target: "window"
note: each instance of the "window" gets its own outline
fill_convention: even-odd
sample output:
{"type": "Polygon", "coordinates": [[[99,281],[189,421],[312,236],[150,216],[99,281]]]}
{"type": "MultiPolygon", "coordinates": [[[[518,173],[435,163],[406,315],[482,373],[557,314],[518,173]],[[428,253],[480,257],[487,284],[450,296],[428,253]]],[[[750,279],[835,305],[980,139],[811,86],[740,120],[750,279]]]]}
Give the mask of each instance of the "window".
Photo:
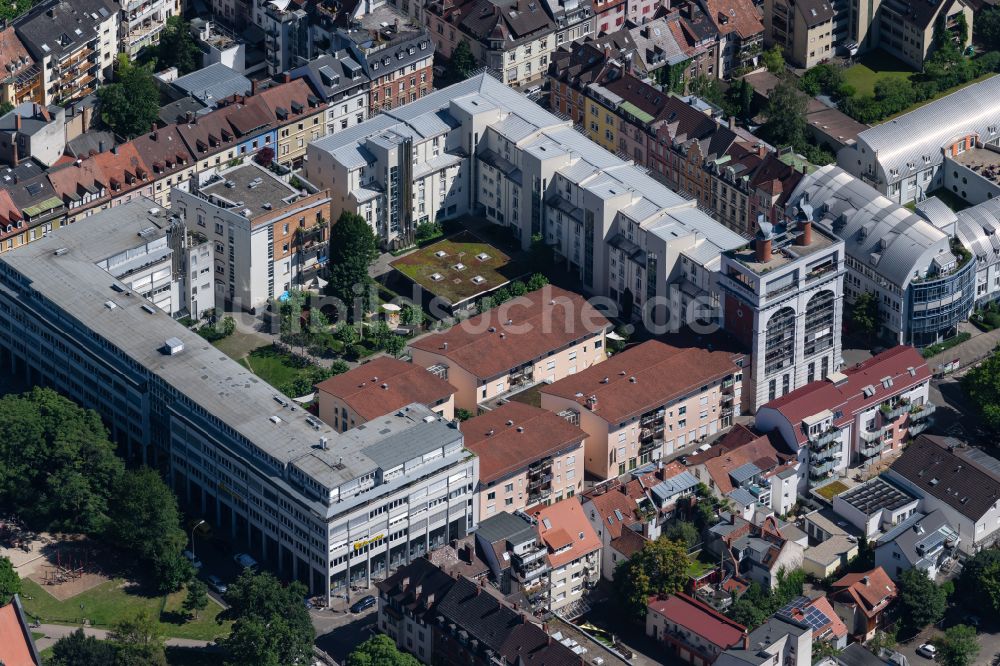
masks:
{"type": "Polygon", "coordinates": [[[488,493],[487,498],[489,500],[495,500],[496,498],[496,490],[492,492],[488,493]]]}
{"type": "Polygon", "coordinates": [[[508,483],[510,484],[506,484],[504,488],[505,492],[509,493],[513,492],[514,488],[514,484],[512,483],[508,483]]]}

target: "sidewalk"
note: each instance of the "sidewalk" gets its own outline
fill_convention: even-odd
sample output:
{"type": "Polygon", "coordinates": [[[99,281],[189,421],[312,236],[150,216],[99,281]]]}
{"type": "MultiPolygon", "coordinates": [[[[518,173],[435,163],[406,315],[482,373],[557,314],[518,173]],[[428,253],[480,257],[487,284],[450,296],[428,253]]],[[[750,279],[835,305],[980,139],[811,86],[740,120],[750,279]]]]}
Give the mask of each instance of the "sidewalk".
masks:
{"type": "MultiPolygon", "coordinates": [[[[32,631],[45,633],[44,637],[36,640],[36,647],[41,651],[53,645],[59,639],[68,636],[81,627],[63,625],[43,624],[38,627],[30,627],[32,631]]],[[[202,648],[210,646],[214,646],[214,642],[189,639],[175,638],[167,638],[164,643],[168,646],[195,648],[202,648]]],[[[85,635],[92,636],[101,640],[107,640],[109,630],[83,627],[85,635]]]]}
{"type": "Polygon", "coordinates": [[[985,358],[1000,344],[1000,328],[976,335],[967,341],[930,358],[926,360],[932,374],[938,366],[945,364],[955,359],[960,359],[960,368],[965,368],[985,358]]]}

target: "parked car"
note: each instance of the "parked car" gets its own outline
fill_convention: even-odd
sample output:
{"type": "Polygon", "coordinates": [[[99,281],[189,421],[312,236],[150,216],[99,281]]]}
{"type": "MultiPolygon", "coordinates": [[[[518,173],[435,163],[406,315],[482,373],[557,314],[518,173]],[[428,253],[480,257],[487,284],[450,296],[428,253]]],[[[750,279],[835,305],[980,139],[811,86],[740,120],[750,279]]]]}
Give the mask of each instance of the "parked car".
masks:
{"type": "Polygon", "coordinates": [[[224,595],[227,593],[228,589],[227,585],[216,575],[209,575],[207,578],[207,582],[210,588],[219,594],[224,595]]]}
{"type": "Polygon", "coordinates": [[[371,595],[367,595],[356,602],[350,607],[350,611],[356,614],[360,613],[369,608],[376,605],[377,601],[375,597],[371,595]]]}
{"type": "Polygon", "coordinates": [[[192,565],[196,570],[200,570],[203,565],[201,561],[189,550],[184,550],[182,554],[192,565]]]}
{"type": "Polygon", "coordinates": [[[257,561],[247,553],[237,553],[233,558],[236,563],[245,568],[256,568],[258,565],[257,561]]]}
{"type": "Polygon", "coordinates": [[[926,658],[933,660],[936,656],[937,651],[935,646],[929,643],[924,643],[919,646],[916,650],[917,654],[926,658]]]}

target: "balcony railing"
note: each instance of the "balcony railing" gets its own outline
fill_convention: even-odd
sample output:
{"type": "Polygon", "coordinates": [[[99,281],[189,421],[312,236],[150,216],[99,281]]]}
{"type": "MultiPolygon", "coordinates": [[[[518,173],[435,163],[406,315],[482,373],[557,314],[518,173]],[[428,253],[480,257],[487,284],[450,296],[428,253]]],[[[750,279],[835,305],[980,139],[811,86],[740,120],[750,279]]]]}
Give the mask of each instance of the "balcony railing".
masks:
{"type": "Polygon", "coordinates": [[[832,427],[823,432],[810,436],[810,443],[819,447],[830,443],[839,438],[841,431],[838,427],[832,427]]]}
{"type": "Polygon", "coordinates": [[[862,429],[859,433],[859,437],[862,441],[870,443],[873,442],[880,442],[884,434],[883,429],[877,428],[873,431],[862,429]]]}
{"type": "Polygon", "coordinates": [[[820,478],[826,476],[835,469],[835,463],[832,459],[828,461],[817,464],[810,464],[809,469],[810,475],[814,478],[820,478]]]}
{"type": "Polygon", "coordinates": [[[862,445],[859,449],[860,455],[865,458],[871,458],[880,455],[884,449],[884,443],[880,440],[866,445],[862,445]]]}
{"type": "Polygon", "coordinates": [[[911,424],[908,430],[909,434],[914,437],[918,435],[925,430],[929,426],[930,420],[924,420],[916,423],[911,424]]]}
{"type": "Polygon", "coordinates": [[[908,400],[906,401],[899,401],[893,404],[884,404],[880,406],[880,412],[886,421],[893,421],[904,414],[910,411],[910,404],[908,400]]]}
{"type": "Polygon", "coordinates": [[[932,415],[936,410],[936,405],[932,403],[926,403],[926,404],[913,407],[910,411],[910,419],[911,423],[917,421],[926,419],[932,415]]]}

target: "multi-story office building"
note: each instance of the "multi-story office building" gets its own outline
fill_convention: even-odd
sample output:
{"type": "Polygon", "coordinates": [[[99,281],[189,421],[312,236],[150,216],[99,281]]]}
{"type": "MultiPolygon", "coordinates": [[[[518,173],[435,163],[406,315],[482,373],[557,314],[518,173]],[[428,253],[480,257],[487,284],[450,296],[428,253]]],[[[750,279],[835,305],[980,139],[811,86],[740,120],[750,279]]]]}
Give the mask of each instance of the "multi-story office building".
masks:
{"type": "Polygon", "coordinates": [[[693,294],[711,290],[710,272],[716,270],[719,253],[746,244],[742,239],[640,169],[591,142],[566,121],[547,112],[487,74],[480,74],[336,135],[311,143],[305,168],[308,181],[331,190],[335,216],[347,209],[368,219],[386,245],[403,244],[417,223],[476,213],[492,223],[509,228],[527,249],[533,234],[541,233],[560,261],[581,278],[585,292],[608,296],[623,303],[630,298],[634,314],[647,308],[658,324],[670,319],[667,304],[673,283],[693,294]]]}
{"type": "Polygon", "coordinates": [[[306,583],[313,594],[347,593],[349,581],[364,583],[451,539],[463,536],[476,525],[478,460],[464,449],[461,431],[422,405],[411,405],[369,427],[338,434],[235,362],[223,355],[98,266],[118,244],[135,245],[135,232],[86,221],[4,255],[0,264],[0,363],[37,384],[54,386],[84,407],[96,409],[124,451],[166,472],[181,501],[267,565],[306,583]]]}
{"type": "Polygon", "coordinates": [[[454,417],[454,388],[445,380],[420,366],[387,356],[383,356],[326,380],[316,385],[318,414],[322,420],[340,432],[352,429],[378,417],[394,412],[411,403],[421,403],[450,422],[454,417]]]}
{"type": "Polygon", "coordinates": [[[749,389],[749,403],[752,410],[809,382],[825,378],[840,368],[841,332],[844,273],[844,241],[814,225],[810,201],[826,201],[819,197],[799,201],[800,219],[778,226],[760,220],[753,245],[723,254],[719,281],[724,294],[724,327],[750,349],[751,363],[749,389]]]}
{"type": "MultiPolygon", "coordinates": [[[[838,165],[847,172],[861,179],[892,201],[901,204],[922,200],[931,192],[945,185],[944,167],[946,156],[955,156],[974,148],[977,144],[994,147],[1000,146],[1000,110],[994,102],[1000,93],[1000,76],[995,76],[959,90],[886,123],[875,126],[860,133],[855,144],[842,149],[838,154],[838,165]]],[[[932,9],[936,7],[927,3],[916,3],[918,7],[932,9]]]]}
{"type": "Polygon", "coordinates": [[[810,68],[834,55],[834,26],[835,10],[830,0],[765,0],[764,5],[765,45],[780,45],[790,62],[800,68],[810,68]]]}
{"type": "Polygon", "coordinates": [[[605,334],[611,323],[580,295],[552,286],[547,286],[463,322],[441,333],[417,339],[410,345],[413,362],[439,374],[457,389],[455,406],[474,412],[482,405],[497,403],[509,393],[543,382],[554,382],[604,361],[606,357],[605,334]]]}
{"type": "Polygon", "coordinates": [[[542,408],[559,413],[569,412],[587,434],[585,444],[587,472],[599,479],[613,478],[682,449],[696,441],[731,426],[740,409],[744,355],[738,352],[675,347],[656,341],[648,341],[612,357],[601,364],[540,388],[542,408]]]}
{"type": "Polygon", "coordinates": [[[97,87],[110,77],[119,42],[119,4],[106,0],[82,0],[70,3],[59,0],[48,0],[35,6],[13,22],[15,33],[41,69],[43,92],[41,103],[46,105],[61,104],[80,99],[96,91],[97,87]]]}
{"type": "Polygon", "coordinates": [[[883,457],[897,454],[911,438],[925,430],[936,407],[929,401],[930,370],[914,347],[898,346],[862,363],[806,385],[761,407],[756,414],[756,427],[763,432],[778,431],[788,448],[798,454],[804,467],[808,466],[810,482],[814,484],[854,466],[868,467],[879,462],[883,457]]]}
{"type": "Polygon", "coordinates": [[[330,219],[330,199],[326,190],[306,195],[291,187],[265,169],[252,162],[222,170],[189,192],[176,189],[171,192],[171,211],[180,217],[191,231],[203,234],[215,244],[215,287],[217,304],[225,303],[228,308],[253,311],[292,289],[303,285],[327,259],[328,223],[330,219]]]}
{"type": "Polygon", "coordinates": [[[182,9],[180,0],[124,0],[121,4],[120,31],[120,50],[132,58],[143,48],[156,44],[159,40],[160,33],[166,25],[166,20],[172,16],[181,16],[182,9]]]}
{"type": "MultiPolygon", "coordinates": [[[[850,302],[863,292],[873,293],[878,302],[879,334],[894,342],[921,347],[953,335],[960,321],[965,320],[971,311],[976,297],[977,263],[966,249],[935,223],[891,201],[868,185],[835,166],[830,165],[805,176],[789,198],[789,211],[810,211],[817,224],[843,241],[846,269],[844,297],[850,302]]],[[[897,150],[909,150],[908,146],[900,144],[897,150]]]]}
{"type": "Polygon", "coordinates": [[[580,493],[583,489],[583,443],[586,433],[564,416],[519,402],[513,401],[461,423],[466,447],[480,457],[479,504],[483,520],[499,512],[516,512],[541,504],[550,504],[580,493]]]}

